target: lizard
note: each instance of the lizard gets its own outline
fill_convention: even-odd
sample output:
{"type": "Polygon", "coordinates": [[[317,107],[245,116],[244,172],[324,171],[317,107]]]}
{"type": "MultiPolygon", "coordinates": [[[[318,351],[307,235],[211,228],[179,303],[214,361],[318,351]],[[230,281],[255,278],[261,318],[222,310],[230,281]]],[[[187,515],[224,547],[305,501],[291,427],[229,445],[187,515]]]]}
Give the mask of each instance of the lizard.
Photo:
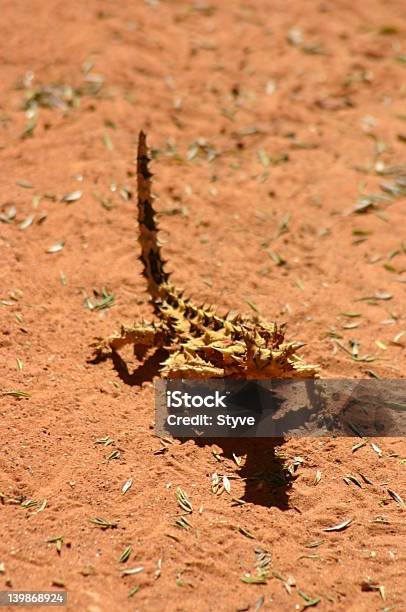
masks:
{"type": "Polygon", "coordinates": [[[140,131],[138,141],[137,166],[139,243],[141,248],[140,258],[155,319],[152,323],[143,321],[130,325],[122,325],[118,331],[105,339],[97,338],[93,345],[96,358],[106,357],[132,343],[136,356],[141,359],[152,348],[164,348],[169,355],[160,365],[160,375],[165,378],[194,378],[198,379],[215,378],[258,379],[271,378],[314,378],[318,376],[318,366],[306,364],[296,353],[304,344],[285,340],[285,325],[267,321],[257,316],[242,315],[231,312],[221,317],[213,306],[197,305],[190,299],[184,298],[184,292],[171,282],[170,275],[166,270],[158,237],[158,228],[153,201],[149,155],[145,133],[140,131]]]}

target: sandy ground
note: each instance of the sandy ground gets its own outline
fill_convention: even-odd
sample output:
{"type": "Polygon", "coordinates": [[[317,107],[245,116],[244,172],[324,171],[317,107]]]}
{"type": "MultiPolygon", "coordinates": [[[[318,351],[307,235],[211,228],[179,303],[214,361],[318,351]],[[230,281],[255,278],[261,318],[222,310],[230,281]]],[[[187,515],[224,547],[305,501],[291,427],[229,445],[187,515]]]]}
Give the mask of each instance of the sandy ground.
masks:
{"type": "Polygon", "coordinates": [[[0,399],[0,488],[1,494],[0,589],[68,589],[70,610],[164,610],[173,611],[300,610],[311,606],[324,611],[405,610],[405,445],[402,439],[376,439],[354,449],[358,439],[233,440],[216,444],[159,440],[154,434],[153,371],[132,374],[138,365],[127,351],[128,372],[119,372],[111,361],[88,363],[92,338],[109,333],[120,323],[151,316],[137,255],[134,191],[134,160],[137,132],[144,127],[154,152],[155,186],[163,246],[174,280],[198,300],[217,304],[220,309],[250,310],[250,302],[267,319],[288,322],[289,337],[305,342],[304,359],[321,365],[323,377],[405,377],[406,201],[394,183],[406,158],[406,17],[402,0],[338,0],[334,2],[231,1],[119,1],[3,0],[1,8],[0,175],[0,360],[2,392],[18,389],[30,395],[26,398],[3,395],[0,399]],[[177,487],[185,491],[193,507],[189,530],[178,527],[177,487]],[[88,308],[97,304],[103,287],[115,300],[111,308],[88,308]],[[231,493],[211,485],[213,474],[230,479],[231,493]],[[97,516],[117,525],[102,529],[91,521],[97,516]],[[323,531],[352,518],[345,530],[323,531]],[[127,562],[118,562],[128,545],[132,548],[127,562]],[[270,561],[266,578],[257,563],[270,561]]]}

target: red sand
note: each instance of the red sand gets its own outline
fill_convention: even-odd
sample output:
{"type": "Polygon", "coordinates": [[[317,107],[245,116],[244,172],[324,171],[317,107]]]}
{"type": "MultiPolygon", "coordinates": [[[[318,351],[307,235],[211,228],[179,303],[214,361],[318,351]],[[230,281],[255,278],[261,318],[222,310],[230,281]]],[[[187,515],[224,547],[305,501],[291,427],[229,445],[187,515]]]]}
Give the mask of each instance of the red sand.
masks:
{"type": "MultiPolygon", "coordinates": [[[[404,377],[406,335],[393,341],[406,326],[404,304],[406,259],[405,198],[381,207],[387,216],[351,213],[361,193],[378,193],[384,179],[374,169],[402,164],[405,160],[406,20],[403,1],[270,2],[115,1],[3,0],[1,11],[0,176],[0,212],[15,218],[0,225],[1,273],[1,389],[30,392],[30,399],[0,397],[1,433],[0,476],[2,537],[0,543],[0,589],[48,589],[66,585],[70,610],[297,610],[306,605],[304,594],[322,611],[402,610],[405,604],[404,509],[387,492],[388,487],[406,500],[404,440],[375,439],[382,456],[369,443],[352,453],[355,439],[278,441],[279,461],[273,457],[273,440],[221,442],[216,447],[193,442],[164,444],[154,436],[153,382],[136,385],[132,376],[121,378],[111,362],[87,364],[92,338],[111,332],[118,323],[151,316],[137,255],[134,199],[126,200],[118,193],[125,186],[135,191],[134,162],[136,134],[146,128],[151,146],[159,150],[154,166],[164,248],[174,280],[197,299],[246,312],[253,301],[265,318],[288,322],[289,336],[307,343],[301,354],[310,362],[321,364],[323,376],[367,377],[372,372],[386,378],[404,377]],[[29,70],[35,74],[31,86],[63,84],[83,89],[86,73],[104,77],[99,95],[82,95],[76,109],[40,108],[32,137],[20,137],[29,120],[21,108],[25,90],[17,87],[29,70]],[[248,571],[254,576],[256,548],[266,549],[273,558],[267,584],[246,584],[241,580],[248,571]],[[177,486],[186,491],[193,506],[190,531],[175,527],[177,486]],[[98,312],[84,307],[84,296],[104,286],[116,296],[113,308],[98,312]],[[285,486],[274,482],[283,457],[289,466],[300,456],[294,480],[285,486]],[[213,495],[210,478],[214,472],[230,477],[231,494],[213,495]],[[359,354],[377,356],[376,362],[356,361],[334,342],[334,335],[347,350],[352,339],[360,342],[359,354]],[[342,477],[361,472],[373,484],[347,485],[342,477]],[[103,531],[88,520],[98,516],[119,524],[103,531]],[[327,533],[322,530],[352,517],[353,523],[343,531],[327,533]],[[372,304],[357,299],[385,292],[392,297],[372,304]],[[84,194],[72,203],[60,202],[63,195],[80,190],[84,194]],[[134,549],[126,565],[117,561],[128,544],[134,549]],[[200,138],[207,143],[195,158],[191,146],[200,138]],[[115,441],[108,448],[94,443],[108,434],[115,441]],[[121,576],[121,568],[145,568],[135,575],[121,576]],[[62,240],[65,248],[51,255],[46,249],[62,240]],[[46,540],[63,535],[62,551],[46,540]],[[23,231],[18,225],[33,213],[33,223],[23,231]],[[123,496],[121,488],[130,477],[133,485],[123,496]],[[105,460],[113,450],[120,450],[119,459],[105,460]],[[130,588],[140,585],[138,592],[128,599],[130,588]],[[218,152],[214,160],[207,159],[207,150],[218,152]],[[31,498],[37,506],[20,507],[31,498]],[[247,502],[236,506],[231,497],[247,502]],[[277,255],[287,262],[276,266],[277,255]]],[[[130,372],[137,366],[126,351],[130,372]]]]}

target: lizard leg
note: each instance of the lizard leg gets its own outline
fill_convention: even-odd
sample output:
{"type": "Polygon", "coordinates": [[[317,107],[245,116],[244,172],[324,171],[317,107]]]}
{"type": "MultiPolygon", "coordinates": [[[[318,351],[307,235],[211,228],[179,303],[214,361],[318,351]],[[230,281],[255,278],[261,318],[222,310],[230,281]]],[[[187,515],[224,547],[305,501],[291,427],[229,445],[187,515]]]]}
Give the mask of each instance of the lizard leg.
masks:
{"type": "Polygon", "coordinates": [[[164,345],[166,336],[165,331],[159,324],[152,324],[143,322],[132,326],[122,325],[119,331],[104,339],[97,338],[92,347],[96,357],[101,357],[106,356],[113,351],[117,351],[126,345],[130,344],[134,345],[134,352],[141,355],[146,352],[149,348],[156,347],[158,348],[164,345]]]}

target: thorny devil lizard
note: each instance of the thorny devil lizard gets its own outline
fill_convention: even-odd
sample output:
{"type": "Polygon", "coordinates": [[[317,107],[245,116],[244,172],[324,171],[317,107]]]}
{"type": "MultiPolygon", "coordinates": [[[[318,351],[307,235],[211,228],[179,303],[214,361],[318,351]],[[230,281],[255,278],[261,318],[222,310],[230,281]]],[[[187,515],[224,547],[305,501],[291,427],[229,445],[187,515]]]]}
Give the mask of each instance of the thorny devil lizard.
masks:
{"type": "Polygon", "coordinates": [[[189,299],[183,298],[183,292],[171,283],[161,255],[151,189],[151,174],[148,167],[149,159],[145,133],[141,131],[139,135],[137,161],[139,239],[141,247],[140,258],[156,320],[152,323],[142,322],[130,326],[122,325],[120,331],[104,339],[98,339],[93,345],[96,357],[105,357],[128,344],[132,344],[136,355],[141,359],[150,348],[165,348],[170,355],[161,365],[160,375],[171,378],[212,378],[225,377],[245,379],[266,378],[316,378],[319,367],[307,364],[295,353],[303,344],[285,341],[283,325],[267,322],[257,317],[229,314],[223,317],[219,316],[213,307],[197,306],[189,299]]]}

